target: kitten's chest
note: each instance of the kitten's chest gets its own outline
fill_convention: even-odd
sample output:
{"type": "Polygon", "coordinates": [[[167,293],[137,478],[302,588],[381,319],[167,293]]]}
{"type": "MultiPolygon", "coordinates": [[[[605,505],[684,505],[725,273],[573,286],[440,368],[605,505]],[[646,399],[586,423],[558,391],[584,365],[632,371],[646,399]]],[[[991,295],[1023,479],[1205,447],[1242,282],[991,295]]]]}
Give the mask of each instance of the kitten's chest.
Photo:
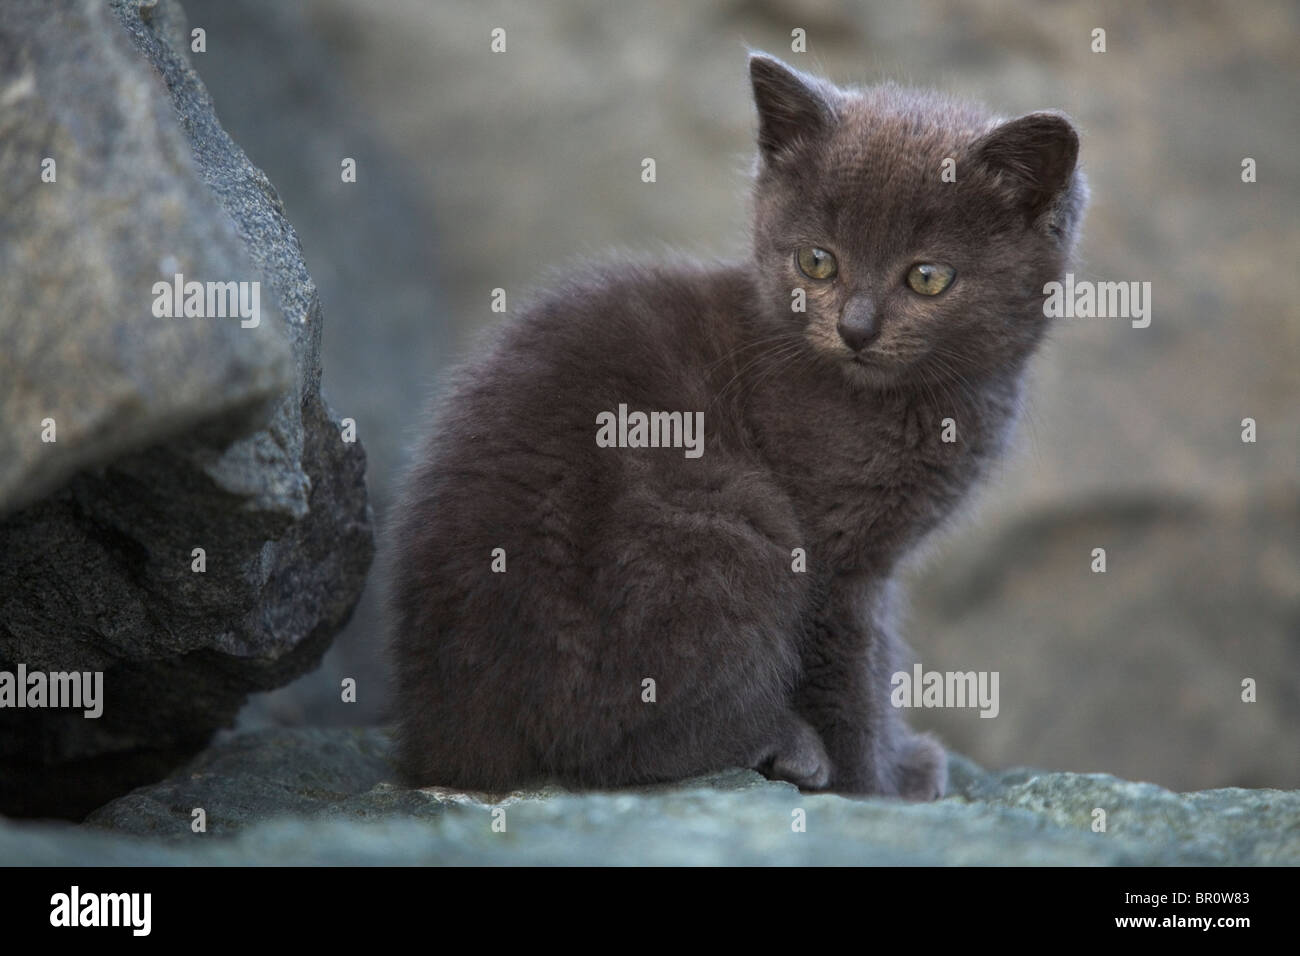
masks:
{"type": "Polygon", "coordinates": [[[968,403],[948,406],[928,395],[881,397],[869,394],[854,397],[860,401],[798,401],[767,410],[761,425],[761,452],[790,496],[807,536],[809,562],[836,571],[851,569],[888,569],[956,507],[1001,444],[1007,423],[997,411],[982,403],[977,410],[968,403]]]}

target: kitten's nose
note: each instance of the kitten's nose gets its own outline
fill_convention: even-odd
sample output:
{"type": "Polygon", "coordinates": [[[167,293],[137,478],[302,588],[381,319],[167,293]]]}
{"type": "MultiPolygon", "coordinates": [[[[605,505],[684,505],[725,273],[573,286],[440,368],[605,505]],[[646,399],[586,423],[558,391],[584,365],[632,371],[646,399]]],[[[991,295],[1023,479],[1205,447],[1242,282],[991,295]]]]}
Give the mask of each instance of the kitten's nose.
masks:
{"type": "Polygon", "coordinates": [[[840,336],[847,346],[855,352],[860,351],[879,335],[880,325],[874,301],[867,297],[855,297],[845,307],[836,327],[840,336]]]}

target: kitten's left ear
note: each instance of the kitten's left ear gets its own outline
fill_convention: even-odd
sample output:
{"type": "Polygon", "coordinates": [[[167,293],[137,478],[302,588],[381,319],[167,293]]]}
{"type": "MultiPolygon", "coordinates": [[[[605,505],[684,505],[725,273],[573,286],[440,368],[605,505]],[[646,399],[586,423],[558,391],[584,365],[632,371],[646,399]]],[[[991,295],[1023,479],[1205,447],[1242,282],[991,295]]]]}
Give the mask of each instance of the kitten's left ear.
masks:
{"type": "Polygon", "coordinates": [[[1003,176],[1014,191],[1016,200],[1031,223],[1037,222],[1044,213],[1052,213],[1047,222],[1048,229],[1064,237],[1071,237],[1086,191],[1081,175],[1076,172],[1079,144],[1077,133],[1065,118],[1057,114],[1041,112],[1029,114],[1001,125],[983,137],[974,146],[975,159],[984,167],[1003,176]]]}

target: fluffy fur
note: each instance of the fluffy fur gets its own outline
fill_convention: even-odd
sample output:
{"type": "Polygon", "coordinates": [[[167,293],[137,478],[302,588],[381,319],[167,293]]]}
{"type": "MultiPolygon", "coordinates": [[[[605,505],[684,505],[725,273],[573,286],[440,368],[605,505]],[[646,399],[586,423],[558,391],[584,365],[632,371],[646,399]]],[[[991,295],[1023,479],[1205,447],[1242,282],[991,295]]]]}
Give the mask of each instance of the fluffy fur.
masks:
{"type": "Polygon", "coordinates": [[[391,522],[388,587],[401,767],[411,783],[499,791],[547,779],[585,788],[665,781],[739,764],[811,789],[935,799],[946,786],[946,756],[935,740],[909,731],[889,701],[889,677],[902,663],[893,620],[899,564],[948,516],[1003,447],[1017,408],[1023,368],[1045,330],[1042,287],[1063,273],[1086,201],[1075,132],[1064,118],[1043,112],[1008,122],[934,94],[888,87],[846,91],[757,54],[749,63],[759,118],[752,257],[737,263],[595,266],[544,294],[462,370],[417,455],[391,522]],[[705,411],[705,452],[693,460],[677,448],[600,448],[595,441],[597,415],[621,404],[637,410],[705,411]],[[945,262],[957,270],[953,285],[934,298],[913,293],[904,278],[917,262],[945,262]],[[795,250],[808,245],[831,250],[840,266],[833,280],[814,281],[799,273],[795,250]],[[854,318],[874,322],[878,337],[855,353],[836,326],[854,318]],[[955,420],[958,441],[939,440],[944,418],[955,420]],[[945,158],[956,160],[956,183],[940,181],[945,158]],[[794,288],[806,290],[806,312],[791,311],[794,288]],[[490,570],[496,548],[506,551],[506,573],[490,570]],[[806,551],[807,571],[792,571],[793,549],[806,551]],[[643,701],[645,678],[655,680],[657,700],[643,701]]]}

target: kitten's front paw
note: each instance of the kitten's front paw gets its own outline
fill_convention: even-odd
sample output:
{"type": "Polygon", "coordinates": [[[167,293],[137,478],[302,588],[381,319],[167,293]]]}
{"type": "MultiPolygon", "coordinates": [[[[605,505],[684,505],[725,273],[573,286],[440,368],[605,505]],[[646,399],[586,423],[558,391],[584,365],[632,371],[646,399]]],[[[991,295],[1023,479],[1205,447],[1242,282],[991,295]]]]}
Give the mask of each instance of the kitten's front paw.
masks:
{"type": "Polygon", "coordinates": [[[792,715],[792,723],[787,733],[759,763],[757,769],[770,779],[787,781],[805,790],[821,790],[828,785],[830,778],[830,762],[820,735],[807,723],[800,718],[792,715]]]}
{"type": "Polygon", "coordinates": [[[947,787],[947,757],[945,748],[930,734],[916,734],[907,739],[903,746],[898,766],[898,787],[900,796],[913,801],[932,801],[943,797],[947,787]]]}

